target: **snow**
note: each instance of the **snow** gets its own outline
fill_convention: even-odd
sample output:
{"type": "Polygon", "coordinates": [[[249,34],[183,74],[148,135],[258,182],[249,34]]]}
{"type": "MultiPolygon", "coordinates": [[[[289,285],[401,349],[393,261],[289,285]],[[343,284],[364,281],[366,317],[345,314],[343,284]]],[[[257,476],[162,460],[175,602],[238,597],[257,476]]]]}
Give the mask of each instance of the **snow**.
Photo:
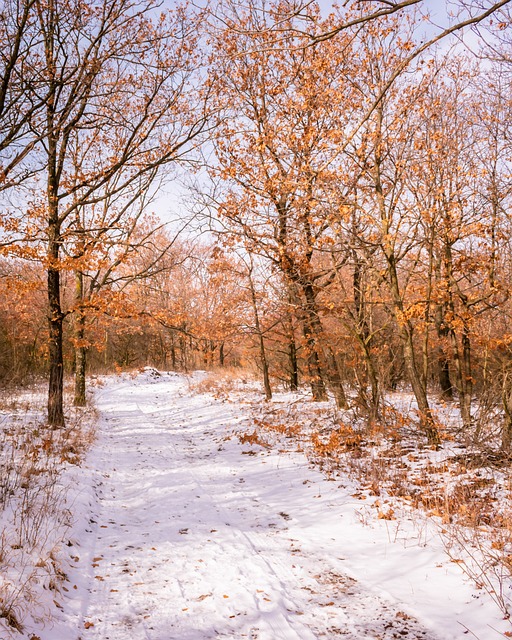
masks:
{"type": "Polygon", "coordinates": [[[66,589],[59,598],[61,608],[52,624],[26,625],[25,636],[47,640],[200,640],[215,639],[302,640],[348,638],[448,640],[467,637],[491,640],[502,638],[510,626],[486,593],[478,590],[466,579],[457,563],[449,562],[434,526],[411,510],[398,520],[377,520],[375,507],[357,493],[355,483],[346,477],[328,478],[310,465],[303,453],[243,443],[234,434],[251,430],[246,405],[191,392],[189,377],[147,370],[139,375],[107,378],[94,394],[99,417],[98,437],[85,465],[77,469],[72,499],[75,520],[66,553],[66,589]]]}

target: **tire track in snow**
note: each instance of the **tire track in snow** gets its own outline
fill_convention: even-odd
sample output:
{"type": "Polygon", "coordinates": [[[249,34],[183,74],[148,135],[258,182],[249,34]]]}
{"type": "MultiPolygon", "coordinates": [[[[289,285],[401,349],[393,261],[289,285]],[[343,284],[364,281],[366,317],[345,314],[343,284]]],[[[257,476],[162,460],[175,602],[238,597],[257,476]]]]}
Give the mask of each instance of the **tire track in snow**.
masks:
{"type": "Polygon", "coordinates": [[[288,530],[288,514],[271,506],[267,493],[273,484],[289,482],[287,465],[276,466],[269,455],[243,456],[236,442],[224,442],[226,421],[234,420],[233,410],[199,397],[187,398],[185,383],[177,377],[164,376],[159,384],[134,383],[103,391],[97,400],[105,430],[102,478],[95,529],[91,532],[94,566],[86,612],[80,626],[83,639],[98,640],[202,640],[226,638],[262,640],[313,640],[323,638],[417,638],[433,640],[410,616],[397,619],[397,608],[376,595],[368,593],[348,577],[333,570],[328,557],[315,557],[317,575],[312,575],[301,549],[300,532],[288,530]],[[372,611],[367,616],[355,602],[356,598],[372,611]]]}

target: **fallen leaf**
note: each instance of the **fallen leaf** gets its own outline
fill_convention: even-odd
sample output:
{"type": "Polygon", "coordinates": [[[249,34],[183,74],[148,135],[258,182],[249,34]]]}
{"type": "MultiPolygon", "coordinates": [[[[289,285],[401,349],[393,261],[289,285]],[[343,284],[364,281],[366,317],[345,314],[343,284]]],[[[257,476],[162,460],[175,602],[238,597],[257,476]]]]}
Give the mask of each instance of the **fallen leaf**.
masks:
{"type": "Polygon", "coordinates": [[[212,595],[211,593],[206,593],[208,594],[203,594],[199,596],[199,597],[195,600],[199,602],[204,600],[212,595]]]}

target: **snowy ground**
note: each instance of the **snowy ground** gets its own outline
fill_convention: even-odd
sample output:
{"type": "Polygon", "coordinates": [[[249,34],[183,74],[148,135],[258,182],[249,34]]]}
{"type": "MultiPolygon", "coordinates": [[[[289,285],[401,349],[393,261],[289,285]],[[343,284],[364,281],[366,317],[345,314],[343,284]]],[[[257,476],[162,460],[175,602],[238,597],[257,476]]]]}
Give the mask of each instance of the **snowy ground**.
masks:
{"type": "Polygon", "coordinates": [[[135,378],[113,378],[96,391],[96,404],[100,413],[99,438],[82,470],[75,498],[76,523],[70,544],[67,590],[60,599],[61,610],[53,626],[25,629],[26,637],[47,640],[203,640],[221,638],[271,640],[310,640],[323,638],[444,640],[467,637],[491,640],[502,638],[510,627],[489,598],[465,580],[458,566],[446,559],[440,542],[418,521],[381,521],[355,496],[351,480],[330,481],[310,467],[302,453],[280,452],[245,443],[233,436],[247,416],[245,405],[219,401],[211,396],[190,394],[188,379],[174,374],[153,375],[149,371],[135,378]]]}

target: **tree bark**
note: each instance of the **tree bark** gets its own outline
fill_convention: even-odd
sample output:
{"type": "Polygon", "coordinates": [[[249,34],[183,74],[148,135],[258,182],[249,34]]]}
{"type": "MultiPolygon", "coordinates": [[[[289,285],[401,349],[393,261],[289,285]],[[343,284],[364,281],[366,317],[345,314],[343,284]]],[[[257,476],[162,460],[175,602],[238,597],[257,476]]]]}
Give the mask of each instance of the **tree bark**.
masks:
{"type": "Polygon", "coordinates": [[[265,345],[259,317],[256,293],[252,276],[253,267],[252,264],[252,255],[251,258],[251,263],[248,272],[248,278],[251,295],[251,299],[255,324],[255,328],[258,338],[259,343],[260,361],[262,367],[265,396],[266,400],[268,401],[272,399],[272,391],[270,382],[268,362],[266,355],[265,345]]]}
{"type": "Polygon", "coordinates": [[[299,380],[298,373],[298,365],[297,350],[292,327],[292,332],[290,335],[288,349],[289,360],[290,368],[290,375],[289,380],[290,390],[294,392],[298,390],[298,384],[299,380]]]}
{"type": "Polygon", "coordinates": [[[75,351],[75,384],[74,405],[82,407],[86,405],[86,371],[87,349],[84,344],[85,334],[85,316],[82,305],[83,301],[83,273],[79,271],[75,272],[75,299],[77,306],[75,324],[75,338],[76,342],[75,351]]]}
{"type": "Polygon", "coordinates": [[[449,338],[450,332],[444,321],[445,313],[443,305],[437,305],[435,316],[435,322],[438,339],[440,343],[437,349],[437,376],[441,392],[441,398],[451,400],[453,397],[453,389],[450,372],[450,359],[446,354],[446,350],[443,344],[449,338]]]}
{"type": "Polygon", "coordinates": [[[322,328],[317,313],[314,293],[312,285],[308,283],[302,286],[303,292],[306,300],[303,311],[303,325],[307,354],[307,363],[313,400],[319,402],[328,400],[321,363],[319,348],[321,341],[322,328]]]}
{"type": "Polygon", "coordinates": [[[48,425],[55,428],[64,426],[63,393],[63,315],[60,300],[60,272],[57,265],[59,249],[59,244],[55,238],[59,234],[55,232],[50,235],[48,250],[50,265],[47,272],[49,315],[48,319],[49,331],[49,382],[48,405],[48,425]]]}
{"type": "MultiPolygon", "coordinates": [[[[366,306],[362,283],[363,276],[361,260],[358,257],[355,251],[353,251],[354,266],[353,279],[353,290],[355,309],[355,333],[361,347],[366,367],[366,374],[369,381],[371,390],[370,405],[368,408],[370,421],[375,420],[379,414],[381,397],[379,378],[375,366],[373,357],[371,351],[372,341],[366,313],[366,306]]],[[[364,391],[365,396],[367,396],[365,389],[364,391]]]]}
{"type": "Polygon", "coordinates": [[[504,422],[502,430],[501,443],[502,452],[509,453],[512,445],[512,387],[510,383],[510,376],[508,372],[506,372],[503,377],[502,388],[502,402],[505,416],[504,417],[504,422]]]}

